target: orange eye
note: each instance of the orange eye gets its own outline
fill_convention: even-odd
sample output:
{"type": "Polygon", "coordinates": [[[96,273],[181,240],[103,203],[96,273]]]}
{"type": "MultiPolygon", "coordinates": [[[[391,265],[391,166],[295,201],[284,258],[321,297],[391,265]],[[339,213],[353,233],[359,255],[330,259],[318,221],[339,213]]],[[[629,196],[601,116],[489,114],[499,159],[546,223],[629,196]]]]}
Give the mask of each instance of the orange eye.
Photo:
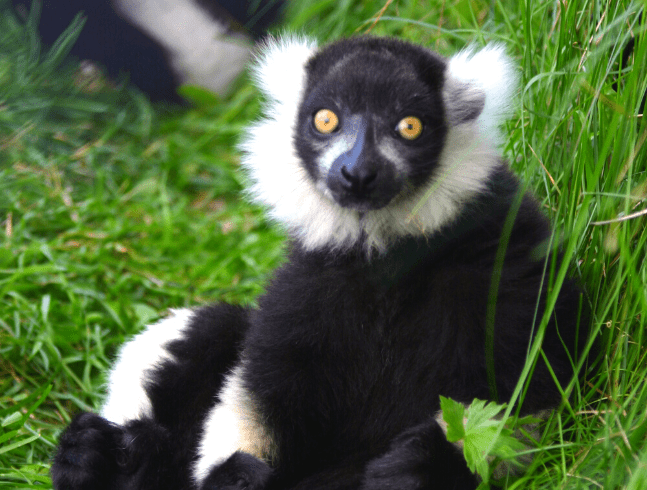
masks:
{"type": "Polygon", "coordinates": [[[314,123],[315,127],[320,133],[324,134],[328,134],[335,130],[338,126],[339,122],[338,116],[332,111],[328,109],[321,109],[315,114],[314,119],[314,123]]]}
{"type": "Polygon", "coordinates": [[[412,116],[404,117],[397,125],[397,130],[401,137],[408,140],[413,140],[419,137],[422,132],[423,126],[422,121],[416,117],[412,116]]]}

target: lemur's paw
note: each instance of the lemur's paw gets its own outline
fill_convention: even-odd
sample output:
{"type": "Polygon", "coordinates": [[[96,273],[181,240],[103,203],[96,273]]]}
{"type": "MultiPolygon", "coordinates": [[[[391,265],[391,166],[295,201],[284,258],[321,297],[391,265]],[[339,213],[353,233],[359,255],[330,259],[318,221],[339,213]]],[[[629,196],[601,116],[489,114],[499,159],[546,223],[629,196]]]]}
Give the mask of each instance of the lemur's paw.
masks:
{"type": "Polygon", "coordinates": [[[370,462],[365,469],[362,490],[426,490],[431,489],[474,490],[478,485],[477,479],[468,469],[462,455],[447,441],[441,428],[436,423],[417,427],[404,433],[394,440],[390,448],[386,453],[370,462]]]}
{"type": "Polygon", "coordinates": [[[223,463],[213,468],[201,486],[201,490],[262,490],[271,476],[272,470],[268,464],[253,456],[242,452],[236,452],[223,463]]]}
{"type": "Polygon", "coordinates": [[[397,454],[390,452],[382,457],[372,461],[367,467],[364,476],[363,484],[360,490],[390,490],[394,489],[403,490],[415,490],[433,488],[428,486],[429,481],[426,477],[424,469],[415,464],[411,464],[413,461],[405,461],[397,454]]]}
{"type": "Polygon", "coordinates": [[[89,413],[81,413],[76,416],[68,427],[60,437],[58,450],[54,458],[51,473],[54,488],[58,490],[106,490],[114,488],[117,479],[127,461],[127,456],[122,444],[124,429],[95,414],[89,413]]]}

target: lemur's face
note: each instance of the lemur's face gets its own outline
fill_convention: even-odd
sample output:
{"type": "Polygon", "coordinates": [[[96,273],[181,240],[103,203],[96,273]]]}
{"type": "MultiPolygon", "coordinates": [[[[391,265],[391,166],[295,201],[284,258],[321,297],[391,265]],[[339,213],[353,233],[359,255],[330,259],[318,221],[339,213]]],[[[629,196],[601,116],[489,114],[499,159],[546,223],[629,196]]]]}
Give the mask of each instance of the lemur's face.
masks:
{"type": "Polygon", "coordinates": [[[445,62],[427,50],[404,50],[398,43],[388,44],[357,43],[346,41],[326,47],[306,65],[307,82],[295,129],[295,141],[298,154],[310,177],[319,191],[342,207],[362,212],[383,208],[402,195],[409,195],[429,181],[441,153],[447,132],[441,92],[445,62]]]}
{"type": "Polygon", "coordinates": [[[362,37],[347,39],[319,48],[313,40],[297,36],[269,39],[258,54],[253,70],[254,79],[267,98],[262,117],[248,128],[241,146],[244,165],[251,179],[250,196],[267,207],[271,217],[285,226],[293,238],[306,249],[353,249],[358,245],[368,253],[386,250],[390,244],[405,236],[430,235],[457,218],[467,202],[486,190],[491,173],[500,163],[498,123],[507,110],[516,85],[514,71],[501,47],[485,48],[477,53],[470,49],[446,59],[422,47],[390,38],[362,37]]]}

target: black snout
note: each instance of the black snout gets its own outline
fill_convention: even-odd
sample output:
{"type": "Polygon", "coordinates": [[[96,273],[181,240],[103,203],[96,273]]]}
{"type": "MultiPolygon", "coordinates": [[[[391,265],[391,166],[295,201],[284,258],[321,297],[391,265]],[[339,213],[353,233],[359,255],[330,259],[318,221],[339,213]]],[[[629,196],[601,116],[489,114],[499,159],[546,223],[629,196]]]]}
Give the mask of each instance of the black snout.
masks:
{"type": "Polygon", "coordinates": [[[365,121],[359,116],[351,116],[340,137],[353,144],[349,150],[339,155],[334,161],[330,168],[326,177],[326,184],[336,201],[342,206],[364,211],[382,208],[390,202],[400,189],[400,182],[396,175],[392,164],[378,153],[375,142],[365,121]]]}
{"type": "Polygon", "coordinates": [[[326,183],[336,201],[342,206],[364,211],[381,208],[387,205],[399,191],[401,184],[400,180],[396,175],[392,166],[378,158],[365,159],[363,154],[351,162],[347,161],[343,165],[338,161],[331,167],[326,179],[326,183]]]}
{"type": "Polygon", "coordinates": [[[342,186],[348,191],[358,195],[362,195],[369,194],[375,186],[376,180],[378,174],[377,170],[363,166],[354,165],[349,168],[342,166],[340,170],[341,177],[343,177],[342,186]]]}

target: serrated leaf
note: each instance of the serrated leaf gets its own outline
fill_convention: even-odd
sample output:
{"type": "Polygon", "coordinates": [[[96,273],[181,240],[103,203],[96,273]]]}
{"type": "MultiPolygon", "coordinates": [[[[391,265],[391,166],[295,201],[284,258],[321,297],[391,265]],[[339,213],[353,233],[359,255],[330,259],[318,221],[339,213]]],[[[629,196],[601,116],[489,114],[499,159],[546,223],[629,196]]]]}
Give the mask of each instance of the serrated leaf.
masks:
{"type": "Polygon", "coordinates": [[[465,409],[462,403],[440,396],[440,404],[443,415],[443,419],[447,424],[447,432],[446,437],[449,442],[457,442],[465,437],[464,418],[465,409]]]}
{"type": "Polygon", "coordinates": [[[481,400],[475,399],[469,407],[466,412],[467,421],[465,427],[466,432],[477,429],[480,427],[498,425],[499,421],[493,419],[505,408],[505,405],[499,405],[493,402],[488,402],[481,400]]]}
{"type": "Polygon", "coordinates": [[[496,425],[490,425],[488,426],[482,426],[477,429],[473,429],[469,431],[466,431],[465,440],[479,447],[484,451],[491,446],[497,435],[497,429],[496,425]]]}
{"type": "Polygon", "coordinates": [[[501,420],[494,419],[506,406],[480,400],[474,400],[470,406],[465,410],[466,418],[464,444],[464,456],[467,464],[471,471],[478,473],[484,482],[489,482],[491,460],[495,457],[512,460],[519,450],[525,449],[525,445],[515,438],[512,434],[512,429],[506,427],[500,428],[501,420]]]}
{"type": "Polygon", "coordinates": [[[467,436],[464,442],[464,456],[469,469],[474,473],[478,473],[484,481],[489,481],[489,462],[488,462],[482,445],[472,437],[467,436]]]}

